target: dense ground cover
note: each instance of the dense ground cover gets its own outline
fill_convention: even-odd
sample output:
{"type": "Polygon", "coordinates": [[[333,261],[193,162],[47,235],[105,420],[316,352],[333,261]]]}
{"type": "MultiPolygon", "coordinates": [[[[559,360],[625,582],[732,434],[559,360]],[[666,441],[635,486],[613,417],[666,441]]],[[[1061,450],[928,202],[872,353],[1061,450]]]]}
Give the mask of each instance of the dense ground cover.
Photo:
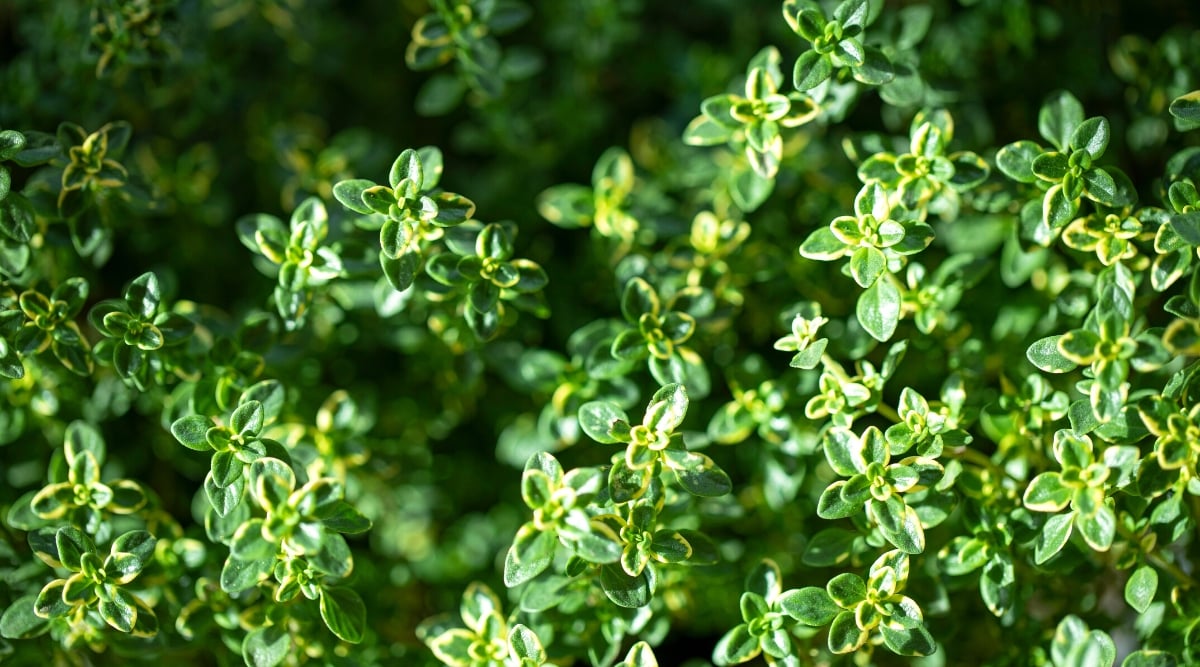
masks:
{"type": "Polygon", "coordinates": [[[1168,665],[1200,662],[1196,521],[1200,506],[1200,262],[1200,12],[1190,2],[849,1],[385,0],[14,0],[0,8],[0,658],[13,665],[92,664],[581,665],[839,664],[1168,665]]]}

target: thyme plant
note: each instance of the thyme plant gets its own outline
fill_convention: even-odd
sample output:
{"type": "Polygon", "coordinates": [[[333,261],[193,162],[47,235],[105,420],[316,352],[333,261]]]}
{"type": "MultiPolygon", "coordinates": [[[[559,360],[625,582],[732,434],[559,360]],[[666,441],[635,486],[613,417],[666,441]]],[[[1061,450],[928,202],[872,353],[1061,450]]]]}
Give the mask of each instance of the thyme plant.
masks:
{"type": "Polygon", "coordinates": [[[640,0],[414,0],[339,4],[323,0],[13,0],[0,18],[0,606],[0,660],[11,665],[449,665],[453,667],[965,664],[1154,667],[1200,664],[1200,83],[1200,15],[1194,3],[1035,3],[1024,0],[784,0],[653,3],[640,0]]]}

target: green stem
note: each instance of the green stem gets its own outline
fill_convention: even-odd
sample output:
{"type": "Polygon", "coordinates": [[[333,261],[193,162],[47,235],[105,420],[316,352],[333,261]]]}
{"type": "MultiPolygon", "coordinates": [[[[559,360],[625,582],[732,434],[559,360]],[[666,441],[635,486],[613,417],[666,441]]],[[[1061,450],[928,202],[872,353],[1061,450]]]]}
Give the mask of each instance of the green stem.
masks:
{"type": "Polygon", "coordinates": [[[1025,481],[1013,476],[1006,469],[995,462],[989,457],[981,452],[965,445],[958,447],[945,448],[943,454],[950,457],[988,469],[998,476],[1007,478],[1019,484],[1025,484],[1025,481]]]}
{"type": "Polygon", "coordinates": [[[966,446],[962,446],[945,450],[950,456],[966,461],[974,463],[982,467],[995,469],[999,467],[988,457],[978,451],[966,446]]]}
{"type": "Polygon", "coordinates": [[[897,412],[896,410],[889,405],[884,403],[879,403],[876,408],[876,412],[896,423],[903,423],[904,421],[897,412]]]}
{"type": "Polygon", "coordinates": [[[823,354],[821,358],[821,362],[825,369],[832,374],[838,379],[843,382],[852,382],[853,380],[846,373],[841,364],[828,354],[823,354]]]}
{"type": "MultiPolygon", "coordinates": [[[[1197,582],[1177,565],[1166,558],[1156,549],[1144,553],[1146,561],[1163,570],[1183,584],[1185,588],[1192,588],[1197,586],[1197,582]]],[[[1135,545],[1140,543],[1140,538],[1118,520],[1117,528],[1120,535],[1135,545]]]]}
{"type": "Polygon", "coordinates": [[[1163,569],[1182,583],[1185,588],[1193,588],[1197,586],[1197,582],[1174,563],[1163,558],[1157,551],[1152,553],[1147,554],[1147,559],[1157,566],[1163,569]]]}

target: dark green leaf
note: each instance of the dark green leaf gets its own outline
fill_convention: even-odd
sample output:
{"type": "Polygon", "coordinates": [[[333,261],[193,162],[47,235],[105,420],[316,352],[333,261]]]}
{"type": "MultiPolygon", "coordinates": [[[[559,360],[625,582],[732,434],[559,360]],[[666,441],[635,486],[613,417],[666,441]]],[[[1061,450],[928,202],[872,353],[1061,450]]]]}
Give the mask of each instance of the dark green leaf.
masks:
{"type": "Polygon", "coordinates": [[[798,252],[806,258],[823,261],[827,261],[839,258],[847,252],[848,248],[832,231],[829,227],[819,227],[811,233],[801,245],[798,252]]]}
{"type": "Polygon", "coordinates": [[[624,455],[618,455],[614,459],[608,478],[609,490],[614,501],[620,503],[629,501],[641,496],[647,489],[653,475],[652,466],[636,470],[629,468],[624,455]]]}
{"type": "Polygon", "coordinates": [[[211,447],[206,437],[208,430],[212,427],[212,423],[207,417],[200,415],[192,415],[178,419],[172,423],[171,428],[172,435],[184,446],[197,451],[210,451],[211,447]]]}
{"type": "Polygon", "coordinates": [[[607,598],[619,607],[634,608],[643,607],[649,604],[653,597],[657,582],[657,578],[654,567],[646,567],[637,577],[631,577],[618,565],[601,565],[600,584],[607,598]]]}
{"type": "Polygon", "coordinates": [[[537,199],[537,208],[540,215],[554,225],[565,228],[578,228],[590,224],[595,214],[592,188],[571,184],[565,184],[551,187],[541,193],[537,199]]]}
{"type": "Polygon", "coordinates": [[[243,392],[239,398],[239,405],[243,405],[252,401],[256,401],[262,404],[263,412],[263,424],[269,424],[277,420],[283,407],[286,397],[283,384],[277,380],[263,380],[252,385],[243,392]]]}
{"type": "Polygon", "coordinates": [[[373,209],[364,202],[363,193],[367,190],[377,186],[374,182],[364,179],[351,179],[337,182],[333,187],[333,196],[345,207],[357,213],[365,215],[373,213],[373,209]]]}
{"type": "Polygon", "coordinates": [[[699,565],[710,565],[719,563],[722,559],[718,546],[713,540],[704,534],[694,530],[683,529],[676,532],[691,546],[691,552],[687,559],[688,563],[699,565]]]}
{"type": "Polygon", "coordinates": [[[736,173],[730,190],[730,194],[737,206],[747,213],[752,212],[762,205],[771,194],[775,183],[774,179],[762,177],[752,169],[747,170],[736,173]]]}
{"type": "MultiPolygon", "coordinates": [[[[467,91],[467,86],[459,77],[446,73],[437,73],[430,77],[417,91],[414,106],[417,113],[423,116],[439,116],[447,114],[459,105],[467,91]]],[[[422,190],[432,189],[433,185],[422,185],[422,190]]]]}
{"type": "Polygon", "coordinates": [[[899,549],[909,554],[917,554],[924,551],[925,538],[920,519],[914,509],[908,506],[896,495],[892,495],[886,502],[872,501],[869,505],[881,531],[887,540],[899,549]]]}
{"type": "Polygon", "coordinates": [[[810,626],[823,626],[831,622],[840,610],[838,606],[824,589],[817,587],[807,587],[800,589],[793,589],[783,593],[779,600],[780,608],[795,620],[810,626]]]}
{"type": "Polygon", "coordinates": [[[211,460],[211,479],[214,485],[219,488],[226,488],[243,477],[243,470],[244,464],[238,460],[232,450],[223,450],[215,453],[211,460]]]}
{"type": "Polygon", "coordinates": [[[581,406],[578,415],[580,428],[591,438],[600,443],[607,444],[623,442],[612,435],[612,429],[617,422],[629,423],[629,419],[625,412],[614,403],[603,401],[592,401],[581,406]]]}
{"type": "Polygon", "coordinates": [[[1051,471],[1047,471],[1036,476],[1029,484],[1024,493],[1023,500],[1026,507],[1032,510],[1042,512],[1056,512],[1062,510],[1071,499],[1072,489],[1064,484],[1059,473],[1051,471]]]}
{"type": "Polygon", "coordinates": [[[511,262],[511,266],[517,271],[518,278],[516,284],[511,286],[513,290],[523,293],[530,293],[540,291],[548,285],[549,279],[544,269],[539,265],[529,260],[523,259],[516,259],[511,262]]]}
{"type": "Polygon", "coordinates": [[[45,585],[37,595],[34,604],[34,612],[39,618],[48,619],[57,618],[65,615],[73,608],[64,601],[64,590],[66,586],[66,580],[56,579],[45,585]]]}
{"type": "Polygon", "coordinates": [[[1149,565],[1142,565],[1135,570],[1126,582],[1124,596],[1130,606],[1140,613],[1145,613],[1153,601],[1157,590],[1159,577],[1156,569],[1149,565]]]}
{"type": "Polygon", "coordinates": [[[1042,216],[1044,221],[1051,229],[1056,230],[1068,224],[1074,217],[1078,210],[1078,201],[1069,197],[1065,192],[1062,184],[1054,184],[1046,193],[1043,200],[1042,216]]]}
{"type": "Polygon", "coordinates": [[[1111,545],[1115,535],[1116,519],[1113,509],[1105,505],[1100,505],[1093,514],[1077,513],[1075,522],[1086,542],[1094,549],[1098,551],[1106,551],[1111,545]]]}
{"type": "Polygon", "coordinates": [[[9,639],[26,639],[40,635],[48,629],[48,625],[45,619],[38,616],[35,612],[35,606],[38,599],[38,594],[29,594],[14,600],[5,610],[0,619],[0,636],[9,639]]]}
{"type": "Polygon", "coordinates": [[[889,340],[894,334],[900,318],[902,296],[899,289],[891,279],[880,279],[858,297],[856,309],[857,320],[873,338],[882,342],[889,340]]]}
{"type": "Polygon", "coordinates": [[[696,399],[703,399],[711,392],[711,379],[706,366],[699,354],[690,348],[682,346],[677,346],[673,355],[666,359],[655,356],[649,356],[649,367],[652,377],[661,384],[681,383],[685,386],[690,396],[696,399]]]}
{"type": "Polygon", "coordinates": [[[669,530],[661,530],[654,533],[650,547],[650,551],[661,561],[669,563],[675,563],[690,560],[691,552],[691,546],[679,531],[669,530]]]}
{"type": "Polygon", "coordinates": [[[57,541],[57,530],[50,527],[38,527],[30,531],[26,537],[34,556],[51,567],[63,567],[60,557],[57,541]]]}
{"type": "Polygon", "coordinates": [[[432,222],[440,226],[451,226],[460,224],[471,218],[475,211],[475,203],[463,196],[453,193],[441,192],[434,198],[438,212],[432,222]]]}
{"type": "Polygon", "coordinates": [[[667,466],[675,472],[681,486],[690,493],[697,496],[710,497],[725,495],[732,490],[732,483],[726,473],[722,470],[708,457],[702,454],[681,450],[669,449],[664,451],[667,466]]]}
{"type": "Polygon", "coordinates": [[[866,641],[867,633],[859,628],[852,611],[843,611],[836,616],[831,625],[828,636],[828,646],[831,651],[838,654],[848,653],[857,649],[866,641]]]}
{"type": "MultiPolygon", "coordinates": [[[[151,563],[154,557],[157,539],[146,530],[135,530],[123,534],[114,541],[111,547],[111,553],[131,554],[136,560],[134,572],[140,572],[143,568],[151,563]]],[[[128,575],[133,572],[124,572],[128,575]]]]}
{"type": "Polygon", "coordinates": [[[247,667],[274,667],[284,661],[292,644],[292,639],[284,629],[279,626],[272,625],[264,627],[255,628],[248,633],[242,643],[242,653],[247,667]]]}
{"type": "Polygon", "coordinates": [[[828,567],[846,562],[854,552],[854,543],[859,537],[858,533],[838,528],[826,528],[817,533],[809,541],[802,556],[802,562],[807,565],[815,567],[828,567]]]}
{"type": "Polygon", "coordinates": [[[96,548],[90,537],[75,527],[67,526],[59,529],[55,535],[56,559],[67,569],[78,572],[81,567],[81,561],[83,554],[94,553],[96,548]]]}
{"type": "Polygon", "coordinates": [[[500,298],[500,287],[488,280],[481,280],[470,285],[468,289],[468,304],[473,311],[482,314],[498,313],[497,308],[500,298]]]}
{"type": "Polygon", "coordinates": [[[638,276],[627,282],[624,289],[621,304],[621,310],[626,320],[633,324],[638,323],[640,316],[645,313],[658,315],[661,308],[661,303],[655,289],[646,281],[638,276]]]}
{"type": "Polygon", "coordinates": [[[839,480],[828,486],[822,493],[818,501],[817,513],[821,518],[830,519],[845,518],[863,512],[864,506],[861,502],[852,502],[846,499],[842,492],[848,483],[843,480],[839,480]]]}
{"type": "Polygon", "coordinates": [[[857,248],[851,256],[849,262],[849,266],[853,277],[860,287],[868,288],[873,285],[886,268],[886,258],[880,249],[868,246],[857,248]]]}
{"type": "Polygon", "coordinates": [[[1163,651],[1142,649],[1129,654],[1121,663],[1121,667],[1175,667],[1179,664],[1172,655],[1163,651]]]}
{"type": "Polygon", "coordinates": [[[712,658],[714,663],[719,667],[724,667],[739,664],[750,660],[759,654],[761,650],[758,638],[750,634],[747,624],[741,624],[736,626],[721,637],[714,649],[712,658]]]}
{"type": "Polygon", "coordinates": [[[1176,233],[1191,246],[1200,246],[1200,210],[1185,213],[1176,215],[1172,215],[1169,219],[1169,223],[1176,233]]]}
{"type": "Polygon", "coordinates": [[[66,148],[60,146],[54,135],[41,132],[25,132],[26,146],[14,156],[11,159],[22,167],[31,167],[46,163],[55,158],[62,156],[66,148]]]}
{"type": "Polygon", "coordinates": [[[421,256],[418,250],[402,254],[397,258],[390,257],[384,253],[380,253],[380,262],[383,273],[389,284],[397,291],[407,290],[413,283],[421,264],[421,256]]]}
{"type": "Polygon", "coordinates": [[[69,462],[82,452],[90,452],[97,464],[103,466],[106,460],[106,447],[102,435],[94,426],[82,420],[75,420],[68,425],[64,438],[64,448],[69,462]]]}
{"type": "Polygon", "coordinates": [[[826,591],[832,600],[841,607],[851,609],[859,602],[865,599],[867,594],[866,583],[857,575],[850,572],[837,575],[827,582],[826,591]]]}
{"type": "Polygon", "coordinates": [[[644,641],[639,641],[631,647],[623,662],[617,665],[617,667],[659,667],[658,661],[648,643],[644,641]]]}
{"type": "Polygon", "coordinates": [[[1051,516],[1046,522],[1042,530],[1038,535],[1035,545],[1035,563],[1040,564],[1044,563],[1060,551],[1065,545],[1072,532],[1074,514],[1070,512],[1051,516]]]}
{"type": "Polygon", "coordinates": [[[851,65],[853,77],[858,81],[868,85],[881,85],[889,82],[895,77],[895,70],[890,60],[884,52],[872,46],[864,46],[863,51],[863,61],[861,65],[851,65]]]}
{"type": "Polygon", "coordinates": [[[827,21],[820,6],[808,6],[800,5],[797,12],[797,5],[784,5],[785,17],[793,30],[807,41],[813,42],[821,38],[825,33],[825,28],[827,21]]]}
{"type": "Polygon", "coordinates": [[[394,190],[403,180],[407,180],[419,188],[424,179],[421,161],[416,150],[411,149],[404,149],[394,161],[389,172],[389,184],[394,190]]]}
{"type": "Polygon", "coordinates": [[[1038,120],[1039,131],[1044,138],[1052,143],[1061,151],[1067,151],[1070,145],[1070,140],[1077,127],[1084,121],[1082,104],[1071,93],[1064,91],[1059,91],[1046,101],[1039,111],[1038,120]]]}
{"type": "Polygon", "coordinates": [[[0,238],[6,235],[21,245],[17,246],[28,252],[28,248],[24,245],[32,238],[36,230],[34,210],[28,199],[18,194],[10,192],[10,196],[3,198],[3,203],[0,207],[0,238]]]}
{"type": "Polygon", "coordinates": [[[333,634],[344,641],[354,644],[361,642],[364,636],[366,623],[366,608],[360,596],[352,589],[340,587],[323,588],[320,593],[320,611],[322,619],[333,634]]]}
{"type": "Polygon", "coordinates": [[[989,610],[997,617],[1002,617],[1011,610],[1016,600],[1014,567],[1012,561],[1006,557],[996,556],[986,564],[980,577],[980,593],[989,610]]]}
{"type": "Polygon", "coordinates": [[[559,534],[578,555],[587,561],[593,563],[616,563],[622,555],[622,545],[612,532],[603,530],[603,525],[592,522],[588,522],[585,515],[582,521],[560,526],[559,534]]]}
{"type": "Polygon", "coordinates": [[[1105,206],[1116,207],[1121,205],[1122,194],[1118,192],[1117,183],[1109,173],[1102,168],[1093,168],[1088,170],[1083,174],[1084,192],[1088,198],[1105,206]]]}
{"type": "Polygon", "coordinates": [[[480,311],[473,307],[465,308],[465,315],[469,327],[478,339],[482,341],[490,340],[498,334],[502,317],[501,312],[501,305],[498,304],[494,310],[480,311]]]}
{"type": "Polygon", "coordinates": [[[104,621],[114,628],[125,633],[132,632],[136,624],[138,609],[131,594],[118,588],[116,594],[107,599],[101,598],[97,608],[104,621]]]}
{"type": "Polygon", "coordinates": [[[829,78],[833,72],[833,66],[829,56],[821,54],[811,49],[801,54],[795,64],[793,74],[793,84],[798,91],[807,91],[817,86],[829,78]]]}
{"type": "Polygon", "coordinates": [[[542,573],[553,561],[557,543],[554,533],[547,531],[539,531],[530,523],[526,523],[518,531],[506,555],[504,567],[504,582],[507,587],[516,587],[542,573]]]}
{"type": "Polygon", "coordinates": [[[709,146],[723,144],[727,142],[734,132],[730,128],[705,115],[700,115],[693,119],[685,129],[683,136],[684,143],[695,146],[709,146]]]}
{"type": "Polygon", "coordinates": [[[1178,119],[1191,123],[1195,123],[1200,122],[1200,90],[1196,90],[1174,99],[1169,106],[1169,112],[1178,119]]]}
{"type": "Polygon", "coordinates": [[[240,404],[230,417],[230,428],[233,432],[243,436],[250,435],[256,435],[262,428],[265,422],[265,411],[261,402],[252,400],[240,404]]]}
{"type": "Polygon", "coordinates": [[[647,426],[656,431],[669,434],[681,425],[688,409],[689,401],[685,388],[679,384],[668,384],[661,387],[652,397],[643,423],[647,426]]]}
{"type": "Polygon", "coordinates": [[[1109,122],[1104,117],[1093,117],[1085,120],[1076,127],[1071,137],[1070,146],[1072,150],[1081,150],[1086,152],[1094,159],[1100,157],[1104,152],[1108,144],[1110,136],[1109,122]]]}
{"type": "Polygon", "coordinates": [[[927,630],[921,625],[909,627],[903,625],[884,622],[878,627],[885,643],[895,654],[909,656],[924,656],[933,654],[937,650],[937,645],[927,630]]]}
{"type": "Polygon", "coordinates": [[[782,574],[777,563],[770,559],[763,559],[756,565],[747,576],[745,587],[746,593],[753,593],[763,600],[773,600],[782,594],[782,574]]]}
{"type": "Polygon", "coordinates": [[[256,460],[249,466],[249,488],[251,493],[264,509],[269,509],[284,506],[295,489],[296,483],[296,477],[291,467],[283,461],[272,457],[264,457],[256,460]]]}
{"type": "Polygon", "coordinates": [[[546,653],[537,635],[527,627],[521,624],[516,624],[510,630],[508,636],[508,644],[515,657],[522,660],[530,660],[537,664],[544,662],[546,658],[546,653]]]}
{"type": "Polygon", "coordinates": [[[243,561],[269,560],[274,558],[278,550],[277,545],[265,539],[262,533],[263,520],[255,519],[242,524],[235,534],[230,547],[231,557],[243,561]]]}
{"type": "Polygon", "coordinates": [[[74,322],[68,322],[63,325],[55,328],[52,333],[52,351],[66,369],[78,375],[88,376],[94,367],[87,342],[83,337],[74,322]]]}
{"type": "MultiPolygon", "coordinates": [[[[231,483],[224,485],[218,485],[212,472],[207,475],[204,484],[205,494],[214,510],[222,517],[227,516],[241,503],[245,488],[245,478],[241,473],[242,467],[239,463],[236,467],[237,474],[231,483]]],[[[233,460],[233,456],[228,456],[225,460],[233,460]]]]}
{"type": "Polygon", "coordinates": [[[18,131],[9,129],[0,131],[0,161],[5,161],[10,160],[25,148],[27,141],[25,135],[18,131]]]}
{"type": "Polygon", "coordinates": [[[1059,152],[1048,152],[1037,156],[1033,161],[1031,166],[1034,174],[1043,180],[1055,183],[1062,181],[1071,168],[1067,155],[1059,152]]]}
{"type": "Polygon", "coordinates": [[[320,508],[315,515],[321,522],[327,530],[347,534],[359,534],[371,529],[373,522],[347,501],[339,499],[320,508]]]}
{"type": "Polygon", "coordinates": [[[869,24],[874,18],[871,14],[871,7],[868,0],[843,0],[835,7],[833,17],[842,24],[843,28],[863,27],[869,24]]]}
{"type": "MultiPolygon", "coordinates": [[[[326,574],[329,578],[336,579],[348,576],[353,568],[353,558],[348,544],[342,535],[335,533],[330,534],[318,530],[312,543],[302,545],[312,567],[319,572],[326,574]]],[[[302,530],[314,524],[303,524],[300,529],[293,534],[293,544],[298,544],[302,541],[295,538],[306,533],[302,530]]]]}
{"type": "Polygon", "coordinates": [[[125,291],[125,299],[135,315],[140,315],[145,318],[151,318],[157,310],[161,297],[161,293],[158,280],[155,273],[147,272],[132,281],[125,291]]]}
{"type": "Polygon", "coordinates": [[[1059,350],[1058,343],[1061,336],[1050,336],[1034,342],[1027,350],[1027,358],[1033,365],[1043,371],[1051,373],[1063,373],[1074,369],[1078,366],[1065,357],[1059,350]]]}
{"type": "Polygon", "coordinates": [[[950,181],[951,185],[957,190],[964,191],[977,187],[985,181],[990,174],[990,167],[980,156],[970,152],[951,154],[950,159],[954,167],[954,174],[950,181]]]}

